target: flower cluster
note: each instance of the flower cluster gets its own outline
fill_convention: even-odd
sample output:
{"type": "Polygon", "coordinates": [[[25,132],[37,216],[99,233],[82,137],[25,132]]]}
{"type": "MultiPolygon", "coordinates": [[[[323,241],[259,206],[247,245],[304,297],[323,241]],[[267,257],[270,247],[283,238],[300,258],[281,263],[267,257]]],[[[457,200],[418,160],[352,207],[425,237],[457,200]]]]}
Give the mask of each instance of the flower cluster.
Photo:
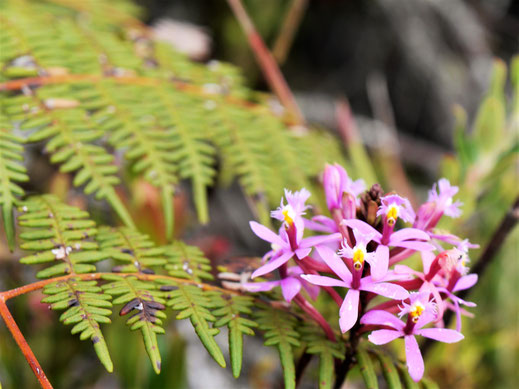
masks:
{"type": "Polygon", "coordinates": [[[435,229],[442,216],[459,217],[461,203],[452,199],[459,189],[443,179],[433,186],[425,203],[419,207],[416,213],[408,200],[394,193],[383,195],[378,185],[363,194],[365,188],[362,180],[352,181],[342,167],[336,164],[326,166],[323,176],[323,185],[330,216],[318,215],[305,218],[308,208],[305,204],[311,194],[305,189],[295,193],[285,190],[286,205],[282,199],[280,207],[270,214],[282,223],[277,233],[256,222],[249,222],[253,232],[262,239],[270,243],[272,248],[263,258],[263,265],[252,274],[252,279],[278,270],[279,280],[244,283],[244,289],[252,292],[267,291],[280,285],[285,301],[296,303],[322,326],[329,338],[335,340],[334,332],[328,323],[306,298],[315,299],[320,290],[329,294],[338,305],[338,324],[342,333],[353,331],[357,334],[373,331],[367,338],[376,345],[385,344],[400,337],[404,337],[407,364],[410,375],[417,382],[423,377],[424,363],[415,336],[421,336],[448,343],[461,341],[461,315],[471,315],[460,306],[472,307],[476,304],[459,299],[454,293],[474,286],[478,276],[468,273],[468,250],[477,246],[452,234],[435,229]],[[446,310],[454,310],[457,319],[456,330],[443,328],[443,315],[446,310]],[[415,254],[421,255],[423,267],[420,272],[401,263],[415,254]],[[387,299],[377,304],[377,295],[387,299]],[[304,237],[309,230],[313,236],[304,237]]]}

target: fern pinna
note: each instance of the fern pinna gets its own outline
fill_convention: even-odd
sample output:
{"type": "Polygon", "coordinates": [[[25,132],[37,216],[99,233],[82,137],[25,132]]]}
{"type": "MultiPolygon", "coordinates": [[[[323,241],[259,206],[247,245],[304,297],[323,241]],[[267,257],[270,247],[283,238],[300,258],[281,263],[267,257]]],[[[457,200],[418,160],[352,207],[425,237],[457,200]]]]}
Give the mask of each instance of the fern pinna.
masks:
{"type": "MultiPolygon", "coordinates": [[[[105,200],[128,227],[135,227],[121,195],[120,176],[127,168],[133,173],[124,177],[141,177],[159,189],[168,238],[173,236],[174,211],[173,197],[180,182],[186,180],[191,182],[194,204],[201,223],[208,222],[207,191],[216,181],[227,184],[237,179],[251,198],[256,211],[264,222],[268,219],[268,210],[277,200],[277,194],[285,186],[296,187],[316,176],[322,164],[304,164],[308,161],[331,162],[341,158],[337,147],[332,145],[326,152],[307,146],[320,139],[329,143],[330,137],[320,132],[309,129],[307,137],[297,134],[265,104],[257,104],[254,93],[246,88],[238,71],[229,65],[213,61],[206,65],[191,62],[164,43],[155,41],[145,26],[114,4],[102,6],[120,18],[108,19],[99,10],[99,4],[86,2],[84,7],[72,2],[34,0],[25,2],[7,1],[0,3],[1,16],[6,25],[4,37],[0,42],[0,82],[0,89],[3,132],[12,134],[18,126],[23,129],[27,143],[43,142],[52,162],[59,164],[61,172],[74,173],[74,185],[82,187],[84,192],[105,200]],[[114,160],[110,152],[110,146],[123,152],[128,163],[114,160]],[[78,18],[85,12],[92,12],[90,23],[78,18]],[[217,171],[218,160],[223,162],[222,170],[217,171]],[[310,169],[301,169],[305,165],[319,167],[310,169]],[[280,174],[270,174],[284,166],[280,174]],[[74,51],[78,56],[65,55],[74,51]],[[115,20],[124,21],[120,24],[113,24],[115,20]]],[[[6,217],[4,223],[12,241],[13,218],[6,217]]],[[[12,181],[23,179],[23,173],[11,173],[12,181]]],[[[4,181],[2,192],[15,190],[4,181]]],[[[11,201],[6,201],[4,214],[8,215],[11,201]]]]}

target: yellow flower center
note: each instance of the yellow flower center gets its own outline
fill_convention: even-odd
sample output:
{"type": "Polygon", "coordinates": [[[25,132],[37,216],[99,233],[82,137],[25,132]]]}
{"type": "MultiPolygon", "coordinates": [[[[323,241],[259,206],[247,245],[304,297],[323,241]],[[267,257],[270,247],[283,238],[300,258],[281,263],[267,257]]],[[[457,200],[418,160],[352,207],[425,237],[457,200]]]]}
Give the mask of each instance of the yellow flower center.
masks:
{"type": "Polygon", "coordinates": [[[416,302],[410,309],[409,315],[411,316],[411,320],[415,323],[419,320],[420,317],[423,313],[425,309],[425,308],[420,302],[416,302]]]}
{"type": "Polygon", "coordinates": [[[293,215],[294,211],[293,210],[290,206],[286,206],[282,211],[283,217],[284,217],[284,221],[289,225],[291,225],[294,223],[293,219],[293,215]]]}
{"type": "Polygon", "coordinates": [[[354,267],[356,270],[360,270],[362,268],[364,261],[365,251],[360,248],[355,248],[353,252],[353,263],[354,267]]]}
{"type": "Polygon", "coordinates": [[[394,225],[399,215],[399,207],[394,204],[390,205],[388,210],[386,214],[386,218],[389,225],[394,225]]]}

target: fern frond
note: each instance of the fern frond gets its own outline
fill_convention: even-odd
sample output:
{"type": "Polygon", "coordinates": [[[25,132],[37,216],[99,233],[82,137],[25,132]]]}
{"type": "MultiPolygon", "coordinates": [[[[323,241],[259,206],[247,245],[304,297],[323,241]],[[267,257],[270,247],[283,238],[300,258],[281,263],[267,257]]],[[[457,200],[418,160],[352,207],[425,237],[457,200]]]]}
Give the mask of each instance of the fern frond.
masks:
{"type": "Polygon", "coordinates": [[[213,307],[211,294],[196,286],[179,283],[173,283],[168,280],[157,280],[163,284],[162,290],[174,288],[177,289],[169,291],[167,297],[171,299],[167,303],[172,309],[179,312],[175,319],[189,319],[202,343],[210,354],[220,366],[225,367],[226,363],[222,352],[214,338],[220,331],[211,325],[217,320],[210,311],[213,307]]]}
{"type": "Polygon", "coordinates": [[[12,134],[11,125],[0,110],[0,205],[4,228],[10,250],[13,251],[15,247],[15,230],[13,209],[18,197],[23,196],[24,191],[17,183],[29,181],[26,168],[22,165],[23,161],[23,139],[12,134]]]}
{"type": "Polygon", "coordinates": [[[245,334],[250,336],[254,335],[253,327],[258,327],[257,323],[243,316],[252,314],[253,298],[249,296],[234,295],[228,294],[215,293],[213,297],[213,307],[215,308],[212,313],[219,319],[214,323],[214,327],[220,327],[227,326],[228,330],[228,339],[231,364],[234,378],[238,378],[241,371],[243,355],[243,335],[245,334]]]}
{"type": "Polygon", "coordinates": [[[298,322],[296,318],[291,314],[280,309],[274,309],[269,306],[262,306],[258,305],[258,310],[255,315],[259,329],[264,332],[263,336],[265,340],[264,344],[267,346],[273,346],[277,348],[279,353],[280,358],[283,369],[285,389],[295,389],[295,378],[294,347],[300,347],[300,336],[297,330],[298,322]]]}
{"type": "Polygon", "coordinates": [[[207,194],[207,188],[212,185],[215,174],[215,148],[207,141],[205,132],[206,128],[204,116],[203,101],[194,96],[179,92],[163,85],[154,89],[157,93],[157,98],[165,108],[156,119],[162,128],[172,128],[172,141],[175,147],[171,157],[177,164],[179,177],[190,180],[192,184],[193,195],[199,221],[203,223],[208,223],[207,194]]]}
{"type": "Polygon", "coordinates": [[[107,275],[103,278],[110,281],[113,281],[103,286],[103,290],[111,296],[119,296],[112,301],[114,305],[125,304],[120,311],[120,316],[124,316],[130,313],[134,313],[126,322],[132,331],[140,329],[144,340],[145,347],[153,367],[156,373],[160,373],[161,367],[161,358],[158,346],[156,335],[166,333],[162,327],[162,320],[166,318],[165,309],[165,300],[162,293],[154,283],[140,280],[134,277],[122,277],[115,275],[107,275]]]}
{"type": "MultiPolygon", "coordinates": [[[[60,164],[60,170],[65,173],[77,172],[72,183],[76,186],[86,185],[84,189],[86,194],[95,193],[97,199],[106,199],[122,220],[127,226],[134,227],[131,217],[115,191],[115,187],[120,181],[116,174],[119,169],[113,162],[114,158],[102,147],[95,144],[103,136],[102,125],[100,130],[91,119],[89,113],[77,107],[81,103],[76,99],[70,99],[77,91],[73,92],[67,85],[53,85],[38,89],[37,94],[34,99],[25,101],[26,106],[19,112],[24,120],[20,126],[25,129],[37,129],[27,138],[29,142],[47,140],[46,149],[51,155],[51,162],[60,164]]],[[[10,99],[7,103],[12,103],[21,104],[14,99],[10,99]]],[[[9,105],[14,108],[20,105],[9,105]]],[[[23,96],[23,99],[31,96],[23,96]]]]}
{"type": "Polygon", "coordinates": [[[111,270],[117,272],[129,273],[136,272],[149,273],[154,273],[150,267],[164,265],[168,261],[163,257],[164,249],[156,246],[147,236],[129,228],[123,227],[118,228],[102,227],[96,236],[96,239],[99,244],[101,250],[114,260],[123,262],[126,264],[117,266],[111,270]]]}
{"type": "Polygon", "coordinates": [[[109,372],[113,372],[113,366],[105,340],[100,328],[101,323],[106,324],[111,322],[110,317],[112,304],[110,303],[111,295],[103,294],[101,288],[97,285],[97,281],[85,281],[72,278],[67,280],[50,284],[45,287],[43,293],[49,296],[43,299],[42,302],[50,304],[53,310],[66,310],[60,317],[60,321],[67,325],[75,324],[71,331],[72,334],[80,333],[80,340],[90,339],[101,362],[109,372]]]}
{"type": "Polygon", "coordinates": [[[171,156],[175,147],[172,138],[172,130],[160,127],[146,112],[153,112],[154,99],[142,99],[148,94],[144,87],[125,85],[117,87],[114,83],[106,82],[96,83],[97,89],[100,93],[100,98],[104,99],[109,107],[96,113],[96,121],[100,124],[108,122],[111,128],[112,134],[109,140],[111,145],[117,149],[125,150],[125,157],[133,163],[132,169],[134,173],[143,176],[148,182],[160,189],[163,210],[166,223],[166,237],[171,240],[173,234],[174,210],[173,201],[174,187],[178,180],[176,175],[177,165],[171,156]]]}
{"type": "Polygon", "coordinates": [[[197,282],[200,282],[204,280],[213,280],[214,278],[211,272],[212,268],[209,261],[198,247],[187,245],[180,241],[176,241],[172,244],[164,247],[164,253],[167,259],[168,263],[165,267],[169,274],[174,277],[193,280],[197,282]]]}
{"type": "Polygon", "coordinates": [[[30,264],[50,263],[53,265],[37,272],[37,277],[46,278],[66,274],[76,274],[94,272],[97,267],[92,263],[105,259],[107,254],[98,250],[97,243],[89,239],[97,233],[94,222],[88,219],[88,213],[75,207],[64,204],[56,197],[52,195],[32,196],[20,205],[19,211],[23,213],[18,219],[19,225],[25,229],[20,235],[22,243],[20,248],[37,253],[19,259],[21,263],[30,264]]]}
{"type": "Polygon", "coordinates": [[[305,325],[301,327],[301,339],[303,339],[307,347],[305,353],[319,355],[319,388],[323,389],[328,388],[332,388],[334,382],[335,370],[334,359],[344,359],[344,346],[343,342],[334,342],[328,339],[322,329],[312,322],[305,322],[305,325]]]}

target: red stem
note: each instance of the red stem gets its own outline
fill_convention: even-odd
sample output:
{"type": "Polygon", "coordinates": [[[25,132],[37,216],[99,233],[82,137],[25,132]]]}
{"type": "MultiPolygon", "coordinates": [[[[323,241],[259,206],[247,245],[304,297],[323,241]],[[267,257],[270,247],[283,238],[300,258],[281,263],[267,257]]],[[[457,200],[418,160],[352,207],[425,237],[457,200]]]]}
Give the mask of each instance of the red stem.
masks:
{"type": "Polygon", "coordinates": [[[332,329],[329,325],[325,318],[301,295],[299,293],[294,299],[295,302],[308,314],[322,327],[326,334],[329,339],[336,342],[335,335],[332,329]]]}
{"type": "Polygon", "coordinates": [[[9,330],[22,352],[38,380],[42,388],[47,389],[52,389],[52,385],[50,383],[38,361],[24,337],[11,314],[5,302],[4,297],[0,295],[0,313],[9,330]]]}
{"type": "MultiPolygon", "coordinates": [[[[341,296],[331,287],[327,286],[321,286],[334,300],[340,308],[342,306],[343,300],[341,296]]],[[[306,274],[318,274],[318,272],[311,268],[307,266],[304,262],[308,257],[306,257],[301,260],[298,264],[303,270],[306,274]]]]}
{"type": "Polygon", "coordinates": [[[298,124],[304,124],[304,118],[287,83],[282,74],[274,58],[256,30],[252,21],[248,15],[241,1],[242,0],[227,0],[227,1],[239,23],[246,35],[250,46],[263,73],[268,83],[294,121],[298,124]]]}

